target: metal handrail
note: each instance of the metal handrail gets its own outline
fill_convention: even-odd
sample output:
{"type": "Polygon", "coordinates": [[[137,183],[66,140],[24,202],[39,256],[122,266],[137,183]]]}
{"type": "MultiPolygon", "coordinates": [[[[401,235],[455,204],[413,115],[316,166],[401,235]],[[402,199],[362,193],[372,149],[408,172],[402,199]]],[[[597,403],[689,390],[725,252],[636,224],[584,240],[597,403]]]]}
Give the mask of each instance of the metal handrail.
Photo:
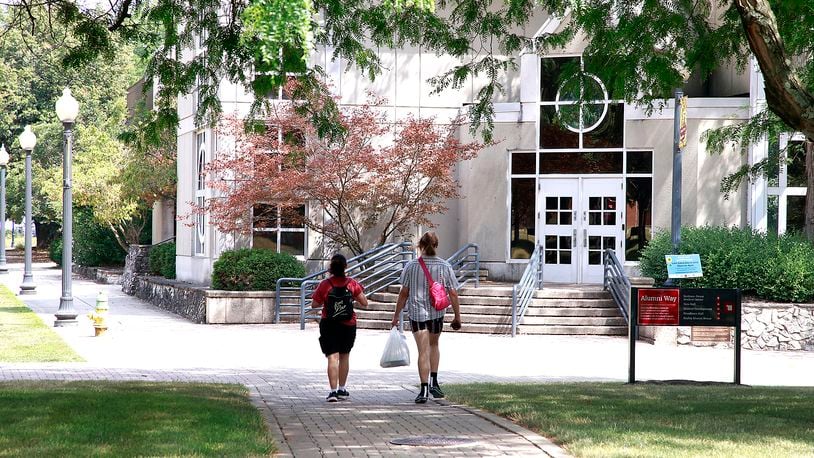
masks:
{"type": "MultiPolygon", "coordinates": [[[[367,251],[348,260],[346,271],[347,276],[356,280],[363,286],[368,294],[378,292],[399,281],[400,275],[405,264],[416,255],[409,242],[386,244],[367,251]]],[[[301,278],[282,278],[277,281],[275,296],[275,323],[279,321],[281,315],[299,315],[301,329],[304,329],[306,319],[319,319],[319,313],[311,310],[312,296],[314,291],[321,280],[327,277],[328,270],[324,269],[301,278]],[[283,306],[296,307],[297,312],[281,312],[283,306]]]]}
{"type": "Polygon", "coordinates": [[[537,243],[519,283],[513,286],[512,293],[512,312],[511,335],[515,336],[519,322],[523,317],[536,291],[543,287],[543,258],[544,250],[537,243]]]}
{"type": "Polygon", "coordinates": [[[624,270],[613,249],[606,249],[604,255],[604,289],[610,293],[621,312],[627,324],[629,324],[629,312],[630,292],[631,284],[624,270]]]}
{"type": "Polygon", "coordinates": [[[474,281],[476,289],[479,287],[480,273],[480,260],[479,245],[475,243],[468,243],[453,254],[447,258],[447,262],[451,265],[456,274],[460,287],[470,282],[474,281]]]}

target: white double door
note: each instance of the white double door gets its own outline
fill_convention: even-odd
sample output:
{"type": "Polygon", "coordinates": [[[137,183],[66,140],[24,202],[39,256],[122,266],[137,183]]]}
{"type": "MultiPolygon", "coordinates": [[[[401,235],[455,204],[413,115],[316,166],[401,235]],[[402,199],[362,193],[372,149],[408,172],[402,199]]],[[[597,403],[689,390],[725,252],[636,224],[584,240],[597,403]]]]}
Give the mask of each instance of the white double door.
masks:
{"type": "Polygon", "coordinates": [[[622,178],[598,178],[590,177],[568,178],[552,178],[544,177],[539,180],[538,201],[538,234],[544,260],[543,278],[545,282],[578,283],[602,283],[604,274],[603,259],[604,249],[614,249],[620,261],[624,263],[624,226],[625,204],[622,178]]]}

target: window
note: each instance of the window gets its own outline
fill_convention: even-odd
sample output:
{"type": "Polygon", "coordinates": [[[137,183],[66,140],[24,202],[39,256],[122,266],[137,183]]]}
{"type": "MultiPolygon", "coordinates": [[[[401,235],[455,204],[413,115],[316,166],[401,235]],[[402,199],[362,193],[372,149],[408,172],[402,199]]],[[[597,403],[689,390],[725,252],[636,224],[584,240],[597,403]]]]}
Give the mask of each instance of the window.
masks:
{"type": "Polygon", "coordinates": [[[626,170],[628,174],[626,178],[626,208],[624,225],[625,235],[625,259],[631,261],[639,261],[642,251],[648,244],[652,236],[652,205],[653,185],[652,174],[653,170],[652,161],[652,151],[627,151],[626,170]]]}
{"type": "Polygon", "coordinates": [[[623,148],[624,106],[622,102],[611,100],[606,87],[598,77],[584,71],[584,64],[581,57],[551,57],[541,59],[539,143],[539,149],[575,149],[590,148],[594,149],[623,148]]]}
{"type": "Polygon", "coordinates": [[[767,213],[768,225],[767,229],[770,234],[782,234],[788,232],[803,232],[805,222],[805,202],[806,194],[805,149],[803,136],[799,134],[781,134],[778,138],[768,140],[769,147],[768,156],[769,162],[767,170],[768,180],[767,213]]]}
{"type": "Polygon", "coordinates": [[[511,211],[510,258],[515,259],[529,259],[533,252],[535,244],[535,218],[536,184],[536,178],[511,178],[511,211]]]}
{"type": "MultiPolygon", "coordinates": [[[[205,204],[205,178],[204,171],[206,163],[206,132],[198,132],[196,135],[196,171],[195,201],[198,208],[203,208],[205,204]]],[[[201,213],[195,216],[194,255],[205,255],[206,226],[205,215],[201,213]]]]}
{"type": "Polygon", "coordinates": [[[268,249],[301,257],[305,256],[306,231],[304,221],[306,210],[305,205],[292,208],[286,208],[269,204],[258,204],[253,207],[253,231],[252,244],[253,248],[268,249]]]}

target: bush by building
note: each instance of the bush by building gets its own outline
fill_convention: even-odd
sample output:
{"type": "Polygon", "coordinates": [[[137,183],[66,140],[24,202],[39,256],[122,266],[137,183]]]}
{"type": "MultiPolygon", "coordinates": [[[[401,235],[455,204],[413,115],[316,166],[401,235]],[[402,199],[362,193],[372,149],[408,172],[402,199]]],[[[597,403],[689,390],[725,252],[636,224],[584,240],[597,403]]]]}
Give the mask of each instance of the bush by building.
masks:
{"type": "Polygon", "coordinates": [[[304,265],[294,257],[288,254],[261,249],[241,249],[223,252],[213,266],[212,281],[212,288],[225,290],[248,291],[262,291],[275,290],[277,279],[288,277],[304,277],[306,272],[304,265]]]}
{"type": "MultiPolygon", "coordinates": [[[[786,302],[806,302],[814,299],[814,245],[796,234],[788,234],[778,237],[764,234],[748,229],[714,227],[682,228],[680,254],[700,254],[704,277],[680,280],[681,287],[725,288],[740,288],[746,293],[768,300],[786,302]]],[[[656,233],[641,257],[641,270],[644,275],[655,278],[657,284],[662,284],[667,278],[665,256],[672,251],[670,232],[656,233]]]]}
{"type": "Polygon", "coordinates": [[[176,275],[175,263],[176,259],[176,247],[175,243],[162,243],[151,248],[149,254],[149,270],[154,274],[163,276],[169,279],[174,279],[176,275]]]}

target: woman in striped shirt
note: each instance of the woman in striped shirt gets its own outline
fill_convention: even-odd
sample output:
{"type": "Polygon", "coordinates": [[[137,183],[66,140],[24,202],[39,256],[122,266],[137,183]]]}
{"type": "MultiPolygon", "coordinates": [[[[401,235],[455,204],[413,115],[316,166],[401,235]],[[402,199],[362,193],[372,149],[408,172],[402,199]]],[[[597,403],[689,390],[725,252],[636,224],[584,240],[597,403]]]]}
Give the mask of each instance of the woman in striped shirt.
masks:
{"type": "MultiPolygon", "coordinates": [[[[394,327],[398,325],[401,312],[406,306],[419,355],[418,360],[418,370],[421,383],[421,390],[415,400],[416,403],[426,403],[430,394],[435,398],[443,398],[444,394],[440,388],[437,376],[440,358],[439,339],[443,326],[444,317],[446,310],[436,310],[430,301],[429,284],[419,260],[412,260],[405,267],[401,275],[401,287],[392,323],[394,327]]],[[[421,252],[421,257],[434,281],[444,286],[448,293],[454,314],[451,326],[454,330],[460,329],[461,324],[460,309],[457,291],[459,284],[452,268],[447,261],[436,256],[438,238],[434,232],[427,232],[421,238],[418,245],[421,252]]]]}

